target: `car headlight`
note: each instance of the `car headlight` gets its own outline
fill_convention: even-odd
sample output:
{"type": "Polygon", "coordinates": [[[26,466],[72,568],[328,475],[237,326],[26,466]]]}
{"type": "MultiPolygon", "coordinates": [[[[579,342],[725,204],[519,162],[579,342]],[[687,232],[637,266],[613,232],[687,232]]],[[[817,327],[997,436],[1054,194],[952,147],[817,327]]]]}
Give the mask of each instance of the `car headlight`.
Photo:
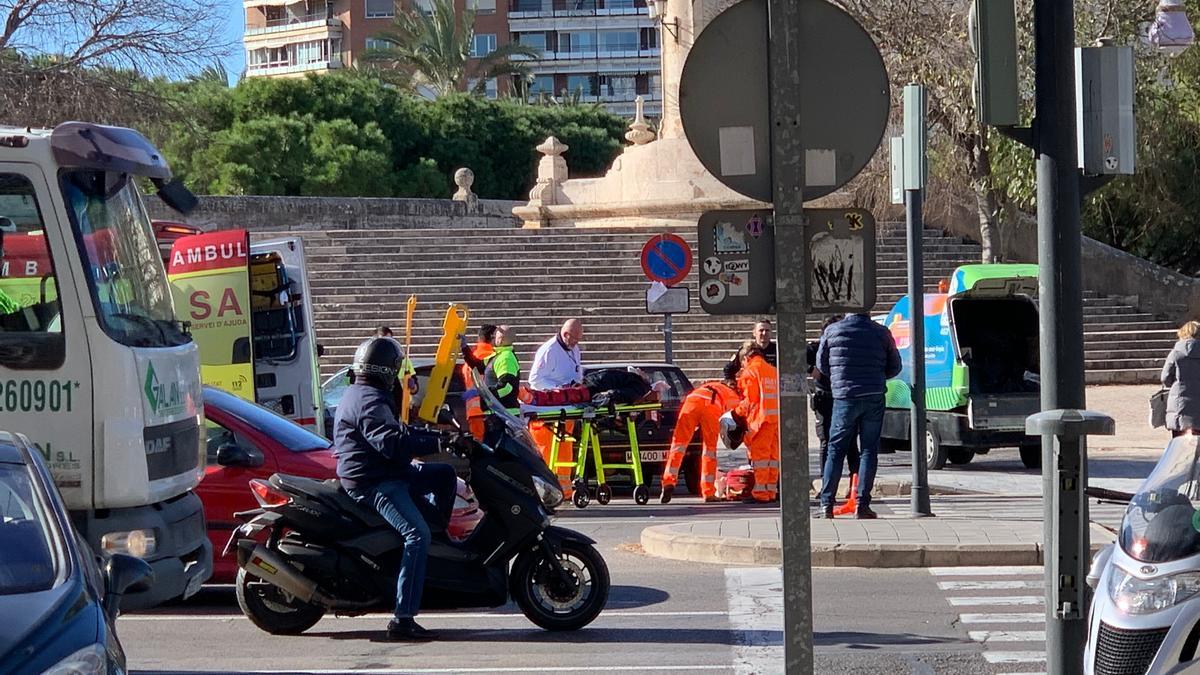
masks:
{"type": "Polygon", "coordinates": [[[543,505],[549,508],[554,508],[561,504],[564,497],[563,493],[559,487],[551,484],[540,478],[534,475],[533,482],[536,491],[543,505]]]}
{"type": "Polygon", "coordinates": [[[1147,614],[1167,609],[1191,597],[1200,591],[1200,573],[1191,572],[1146,579],[1137,578],[1115,565],[1110,572],[1108,590],[1111,598],[1120,610],[1128,614],[1147,614]]]}
{"type": "Polygon", "coordinates": [[[101,537],[100,544],[102,550],[109,553],[121,553],[140,558],[146,558],[157,551],[157,540],[153,529],[139,529],[130,531],[107,533],[101,537]]]}
{"type": "Polygon", "coordinates": [[[104,675],[108,672],[106,654],[103,646],[99,644],[94,644],[77,651],[57,663],[45,671],[42,675],[104,675]]]}

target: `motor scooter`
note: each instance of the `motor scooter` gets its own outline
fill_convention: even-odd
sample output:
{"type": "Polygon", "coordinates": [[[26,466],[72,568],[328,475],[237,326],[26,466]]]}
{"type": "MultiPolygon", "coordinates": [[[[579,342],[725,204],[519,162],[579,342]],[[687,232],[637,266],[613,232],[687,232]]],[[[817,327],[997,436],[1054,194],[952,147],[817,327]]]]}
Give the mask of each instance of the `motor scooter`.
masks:
{"type": "MultiPolygon", "coordinates": [[[[482,383],[476,385],[490,414],[483,443],[461,430],[443,436],[450,450],[469,461],[469,483],[484,517],[465,541],[455,542],[443,532],[435,531],[429,552],[422,608],[468,608],[499,607],[512,598],[531,622],[548,630],[574,630],[589,624],[606,605],[610,586],[608,569],[593,540],[574,531],[551,525],[551,515],[564,498],[555,475],[545,466],[523,421],[507,412],[482,383]]],[[[263,508],[238,515],[245,522],[236,529],[224,551],[235,550],[239,568],[235,590],[242,612],[258,627],[273,634],[299,634],[316,624],[328,611],[347,616],[392,609],[403,544],[401,536],[369,506],[358,503],[334,481],[319,481],[275,473],[268,481],[252,480],[250,487],[263,508]]]]}
{"type": "Polygon", "coordinates": [[[1200,673],[1197,651],[1200,646],[1200,463],[1200,436],[1188,434],[1173,438],[1151,473],[1129,500],[1116,543],[1102,548],[1093,559],[1086,583],[1093,591],[1084,658],[1085,673],[1089,675],[1200,673]]]}

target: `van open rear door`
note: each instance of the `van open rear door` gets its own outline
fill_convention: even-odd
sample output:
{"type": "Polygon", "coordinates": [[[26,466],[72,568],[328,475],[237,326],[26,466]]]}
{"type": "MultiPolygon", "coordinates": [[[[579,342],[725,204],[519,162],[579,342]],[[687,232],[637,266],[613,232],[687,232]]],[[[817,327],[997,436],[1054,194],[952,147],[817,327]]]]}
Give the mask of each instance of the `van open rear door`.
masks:
{"type": "Polygon", "coordinates": [[[313,318],[313,310],[302,240],[298,236],[251,244],[250,278],[252,290],[257,397],[260,404],[268,407],[319,434],[324,435],[324,419],[321,401],[318,357],[313,318]]]}

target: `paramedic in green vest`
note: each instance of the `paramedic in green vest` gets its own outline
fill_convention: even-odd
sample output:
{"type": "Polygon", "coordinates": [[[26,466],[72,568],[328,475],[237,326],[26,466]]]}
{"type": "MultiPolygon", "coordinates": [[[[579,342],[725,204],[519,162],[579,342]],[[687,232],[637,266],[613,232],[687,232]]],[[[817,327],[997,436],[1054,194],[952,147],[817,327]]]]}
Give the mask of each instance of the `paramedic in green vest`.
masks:
{"type": "Polygon", "coordinates": [[[518,400],[520,377],[520,367],[512,345],[514,334],[507,324],[496,327],[492,342],[495,351],[485,359],[485,370],[484,375],[486,386],[506,408],[516,409],[520,406],[518,400]]]}

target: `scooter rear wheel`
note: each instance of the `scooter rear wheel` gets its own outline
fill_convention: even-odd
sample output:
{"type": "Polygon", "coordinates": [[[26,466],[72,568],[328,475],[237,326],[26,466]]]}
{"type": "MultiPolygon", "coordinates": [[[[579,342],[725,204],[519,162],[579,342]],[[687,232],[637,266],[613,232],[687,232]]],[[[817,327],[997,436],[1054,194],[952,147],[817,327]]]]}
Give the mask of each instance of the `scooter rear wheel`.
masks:
{"type": "Polygon", "coordinates": [[[608,568],[601,554],[591,545],[579,542],[561,541],[558,557],[567,577],[562,579],[540,548],[527,550],[518,556],[513,565],[509,580],[511,595],[528,619],[542,628],[554,631],[579,629],[593,621],[607,603],[610,585],[608,568]]]}
{"type": "Polygon", "coordinates": [[[273,585],[249,574],[243,569],[238,569],[235,586],[238,604],[245,616],[261,629],[269,633],[279,635],[296,635],[302,633],[319,622],[326,612],[325,608],[304,602],[273,585]]]}

